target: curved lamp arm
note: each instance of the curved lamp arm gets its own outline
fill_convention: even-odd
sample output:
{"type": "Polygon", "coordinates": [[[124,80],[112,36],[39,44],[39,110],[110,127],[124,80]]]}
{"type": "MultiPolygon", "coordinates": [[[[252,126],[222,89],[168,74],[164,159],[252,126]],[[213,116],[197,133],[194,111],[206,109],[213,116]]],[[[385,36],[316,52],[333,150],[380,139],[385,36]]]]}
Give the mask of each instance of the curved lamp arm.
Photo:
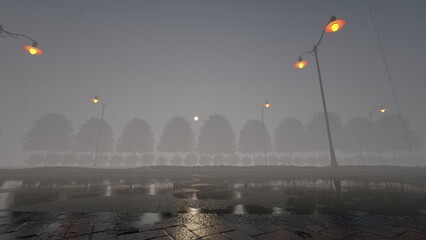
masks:
{"type": "Polygon", "coordinates": [[[2,25],[0,25],[0,36],[4,38],[8,36],[15,38],[22,37],[26,38],[32,41],[33,42],[38,43],[35,40],[28,36],[23,34],[18,33],[14,33],[7,31],[3,29],[2,25]]]}

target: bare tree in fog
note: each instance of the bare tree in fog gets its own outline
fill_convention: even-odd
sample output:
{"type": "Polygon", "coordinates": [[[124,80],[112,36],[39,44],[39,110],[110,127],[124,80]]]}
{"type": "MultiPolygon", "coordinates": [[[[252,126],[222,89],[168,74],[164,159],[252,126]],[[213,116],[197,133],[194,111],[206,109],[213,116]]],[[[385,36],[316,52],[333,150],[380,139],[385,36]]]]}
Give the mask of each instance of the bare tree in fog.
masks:
{"type": "MultiPolygon", "coordinates": [[[[76,139],[76,147],[77,151],[82,152],[91,153],[95,151],[96,146],[97,136],[99,128],[100,119],[96,118],[91,118],[83,123],[80,127],[79,132],[76,139]]],[[[114,141],[113,134],[110,124],[104,120],[102,120],[102,129],[101,129],[99,145],[98,152],[102,152],[104,153],[113,151],[113,145],[114,141]]],[[[87,164],[94,160],[90,155],[85,155],[80,157],[82,163],[87,164]]]]}
{"type": "MultiPolygon", "coordinates": [[[[133,119],[126,124],[120,137],[119,137],[116,149],[120,152],[126,152],[131,153],[134,155],[145,153],[152,153],[154,146],[154,135],[149,124],[145,120],[139,119],[133,119]]],[[[151,163],[151,159],[148,155],[143,158],[151,163]]],[[[135,163],[143,159],[139,157],[135,158],[135,163]]]]}
{"type": "Polygon", "coordinates": [[[375,133],[370,121],[368,118],[358,117],[360,118],[353,118],[348,121],[344,126],[344,135],[345,139],[342,148],[342,150],[349,153],[353,153],[357,152],[361,155],[364,152],[378,152],[379,148],[378,144],[375,140],[375,133]]]}
{"type": "Polygon", "coordinates": [[[235,149],[235,134],[232,129],[231,125],[228,119],[224,115],[214,114],[204,121],[204,125],[201,127],[199,136],[198,140],[197,151],[203,154],[229,154],[234,153],[235,149]]]}
{"type": "Polygon", "coordinates": [[[158,151],[164,152],[175,153],[175,161],[180,161],[174,163],[178,165],[184,160],[178,157],[178,153],[190,152],[193,150],[194,142],[194,134],[188,121],[181,117],[174,117],[168,121],[163,131],[158,144],[158,151]]]}
{"type": "Polygon", "coordinates": [[[284,118],[280,123],[274,132],[274,143],[273,148],[275,152],[282,153],[290,153],[291,159],[293,162],[293,152],[302,152],[308,150],[307,141],[308,140],[305,128],[303,124],[299,119],[293,118],[284,118]]]}
{"type": "MultiPolygon", "coordinates": [[[[45,151],[45,161],[48,161],[50,152],[59,152],[69,150],[72,140],[73,132],[72,123],[64,116],[59,114],[51,113],[46,113],[32,123],[32,126],[28,133],[25,135],[25,139],[23,145],[24,149],[28,151],[45,151]]],[[[55,161],[59,161],[59,159],[52,159],[55,161]]]]}
{"type": "Polygon", "coordinates": [[[249,120],[245,123],[240,132],[239,139],[239,151],[243,153],[253,153],[253,164],[255,164],[256,156],[256,152],[264,152],[264,139],[266,144],[265,145],[268,152],[271,148],[271,138],[269,134],[262,121],[253,119],[254,120],[249,120]],[[265,138],[263,137],[265,134],[265,138]]]}
{"type": "MultiPolygon", "coordinates": [[[[325,120],[325,116],[323,112],[315,114],[310,120],[306,127],[308,135],[312,141],[312,150],[317,151],[326,151],[329,149],[329,145],[327,139],[326,125],[325,120]]],[[[341,120],[339,116],[332,112],[328,112],[331,134],[333,138],[334,147],[341,150],[343,139],[343,129],[341,120]]]]}

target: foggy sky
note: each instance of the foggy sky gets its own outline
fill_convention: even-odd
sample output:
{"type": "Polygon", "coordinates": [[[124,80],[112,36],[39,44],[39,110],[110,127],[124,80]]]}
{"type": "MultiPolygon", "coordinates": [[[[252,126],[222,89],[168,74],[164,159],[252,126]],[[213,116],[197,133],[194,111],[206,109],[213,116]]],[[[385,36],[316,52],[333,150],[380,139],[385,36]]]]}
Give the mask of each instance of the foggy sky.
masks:
{"type": "MultiPolygon", "coordinates": [[[[328,109],[346,120],[358,116],[365,117],[378,106],[385,105],[390,114],[397,112],[366,1],[316,1],[228,0],[200,1],[196,0],[107,1],[84,0],[78,1],[55,0],[45,1],[2,0],[0,4],[0,22],[7,31],[23,33],[37,40],[46,55],[34,57],[24,52],[21,46],[30,43],[24,39],[0,38],[0,152],[0,164],[18,164],[22,162],[22,141],[32,122],[46,112],[62,113],[74,123],[75,132],[86,119],[100,116],[100,105],[91,104],[90,99],[98,93],[106,105],[104,120],[111,123],[116,140],[126,123],[136,117],[146,120],[152,127],[157,141],[167,121],[176,115],[189,119],[196,134],[206,118],[216,112],[228,117],[236,134],[247,120],[261,117],[261,105],[268,98],[272,106],[265,113],[265,123],[271,133],[284,117],[297,117],[305,123],[316,113],[322,111],[321,98],[313,57],[307,56],[310,66],[302,71],[293,68],[294,63],[302,52],[310,50],[317,41],[324,26],[332,15],[347,20],[347,26],[339,33],[325,35],[319,51],[319,55],[328,109]],[[200,121],[192,122],[193,115],[199,115],[200,121]]],[[[426,45],[426,2],[422,0],[398,1],[370,1],[380,30],[384,37],[385,51],[403,115],[420,134],[424,143],[426,142],[426,72],[425,67],[426,45]]]]}

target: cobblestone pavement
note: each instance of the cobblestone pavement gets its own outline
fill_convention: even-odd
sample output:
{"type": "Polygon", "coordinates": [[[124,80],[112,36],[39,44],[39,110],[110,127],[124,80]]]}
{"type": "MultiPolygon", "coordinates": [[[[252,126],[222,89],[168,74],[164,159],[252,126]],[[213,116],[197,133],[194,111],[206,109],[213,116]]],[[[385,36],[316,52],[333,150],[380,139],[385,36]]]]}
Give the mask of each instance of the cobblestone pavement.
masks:
{"type": "Polygon", "coordinates": [[[248,239],[316,239],[320,240],[345,239],[351,240],[360,239],[407,239],[411,240],[426,239],[426,216],[400,217],[378,216],[338,216],[316,215],[241,215],[225,214],[221,215],[192,213],[178,214],[152,224],[141,225],[141,214],[133,213],[45,213],[23,212],[0,212],[0,239],[71,239],[75,240],[86,239],[100,239],[104,240],[113,239],[119,240],[148,239],[208,239],[212,240],[233,239],[243,240],[248,239]]]}

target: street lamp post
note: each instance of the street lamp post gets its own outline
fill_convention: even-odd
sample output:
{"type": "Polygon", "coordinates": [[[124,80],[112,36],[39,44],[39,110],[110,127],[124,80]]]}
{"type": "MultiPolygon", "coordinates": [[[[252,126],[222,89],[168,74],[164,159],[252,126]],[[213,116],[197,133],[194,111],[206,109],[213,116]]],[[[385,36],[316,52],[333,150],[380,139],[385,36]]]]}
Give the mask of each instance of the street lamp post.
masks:
{"type": "Polygon", "coordinates": [[[333,145],[330,128],[328,114],[324,93],[321,75],[318,58],[317,50],[317,46],[315,44],[314,49],[314,51],[317,68],[318,75],[321,92],[323,106],[326,123],[327,132],[330,150],[331,165],[332,167],[336,167],[338,166],[333,145]]]}
{"type": "Polygon", "coordinates": [[[318,57],[318,48],[323,38],[325,32],[331,33],[336,32],[343,28],[345,24],[345,21],[341,19],[337,19],[333,15],[323,30],[320,38],[317,44],[313,46],[313,50],[305,52],[301,54],[298,61],[294,65],[295,68],[301,69],[307,66],[308,62],[302,59],[303,55],[308,54],[314,54],[316,64],[321,93],[324,112],[326,124],[328,140],[330,149],[330,153],[331,167],[337,167],[338,165],[336,158],[332,140],[326,103],[324,93],[321,74],[318,57]]]}
{"type": "Polygon", "coordinates": [[[264,162],[266,166],[267,164],[267,158],[266,160],[267,155],[266,150],[267,152],[266,147],[266,132],[265,134],[266,129],[265,129],[266,127],[264,121],[264,108],[269,108],[270,106],[270,104],[268,100],[266,100],[265,104],[262,106],[261,111],[262,120],[263,128],[263,132],[262,130],[263,136],[264,153],[264,162]]]}
{"type": "Polygon", "coordinates": [[[374,136],[375,141],[377,148],[377,153],[379,158],[379,162],[381,160],[381,156],[380,147],[379,141],[378,141],[374,126],[373,117],[375,112],[376,113],[378,111],[381,113],[385,113],[387,109],[384,107],[383,106],[376,108],[374,111],[370,112],[369,113],[369,117],[370,121],[374,136]]]}
{"type": "Polygon", "coordinates": [[[96,145],[94,160],[93,164],[94,168],[96,166],[98,151],[100,140],[101,131],[102,127],[104,112],[105,106],[104,102],[100,99],[98,95],[96,95],[92,100],[92,102],[96,104],[100,103],[102,107],[100,122],[99,124],[97,136],[96,145]]]}
{"type": "Polygon", "coordinates": [[[33,44],[23,46],[23,47],[29,54],[34,55],[42,55],[43,53],[43,51],[42,50],[38,48],[38,42],[26,35],[18,33],[14,33],[4,30],[2,25],[0,25],[0,37],[4,38],[9,37],[16,38],[23,37],[33,42],[31,43],[33,44]]]}

